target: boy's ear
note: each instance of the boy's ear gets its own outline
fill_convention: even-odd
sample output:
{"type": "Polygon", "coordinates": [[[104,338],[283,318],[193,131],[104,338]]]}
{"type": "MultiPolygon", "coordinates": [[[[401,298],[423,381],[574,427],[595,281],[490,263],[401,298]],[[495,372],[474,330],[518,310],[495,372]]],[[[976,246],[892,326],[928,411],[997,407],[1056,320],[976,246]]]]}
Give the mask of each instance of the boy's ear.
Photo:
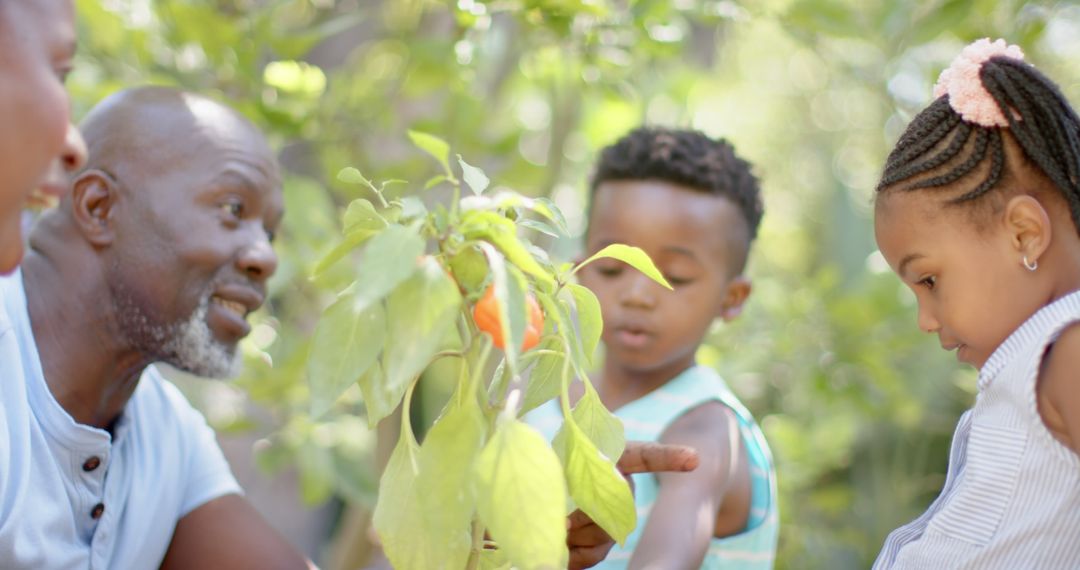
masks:
{"type": "Polygon", "coordinates": [[[1052,226],[1048,213],[1039,201],[1030,195],[1019,195],[1010,199],[1006,206],[1003,222],[1009,234],[1011,244],[1018,255],[1026,257],[1029,262],[1035,263],[1047,249],[1050,245],[1052,234],[1052,226]]]}
{"type": "Polygon", "coordinates": [[[721,306],[720,316],[725,322],[729,322],[741,315],[743,306],[752,291],[752,284],[749,278],[740,275],[735,277],[728,283],[721,306]]]}
{"type": "Polygon", "coordinates": [[[91,169],[80,174],[73,182],[71,195],[72,205],[72,216],[79,231],[93,245],[103,247],[110,245],[115,237],[111,223],[112,219],[111,212],[118,198],[118,188],[111,176],[97,169],[91,169]]]}

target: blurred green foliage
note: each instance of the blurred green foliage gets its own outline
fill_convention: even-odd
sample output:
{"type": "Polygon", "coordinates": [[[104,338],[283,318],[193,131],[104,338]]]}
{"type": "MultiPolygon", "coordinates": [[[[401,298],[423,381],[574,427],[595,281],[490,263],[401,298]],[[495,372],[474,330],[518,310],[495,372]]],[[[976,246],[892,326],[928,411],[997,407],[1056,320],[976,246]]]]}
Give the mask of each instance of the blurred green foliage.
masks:
{"type": "MultiPolygon", "coordinates": [[[[1080,45],[1080,7],[1068,3],[1007,0],[456,0],[77,0],[81,29],[78,68],[69,82],[77,117],[112,90],[147,82],[178,85],[213,95],[240,109],[268,132],[285,165],[287,217],[277,248],[282,260],[267,304],[246,344],[247,375],[233,387],[214,386],[206,413],[222,429],[253,429],[266,436],[256,451],[265,467],[299,466],[305,500],[318,503],[333,494],[370,503],[373,491],[372,442],[355,388],[324,416],[312,419],[304,367],[317,316],[361,268],[344,262],[312,281],[313,265],[334,245],[344,204],[366,191],[341,169],[352,166],[376,180],[423,181],[438,173],[405,135],[410,128],[438,134],[497,180],[527,194],[551,197],[566,214],[571,231],[581,232],[589,166],[598,149],[642,122],[694,127],[728,139],[755,164],[765,190],[767,215],[750,264],[755,290],[744,318],[715,332],[700,359],[722,371],[764,425],[779,464],[783,520],[779,568],[868,568],[886,532],[921,512],[941,487],[954,421],[972,401],[974,378],[916,329],[914,301],[875,253],[870,212],[872,190],[885,154],[909,118],[928,102],[934,78],[967,41],[997,35],[1017,44],[1076,101],[1080,99],[1080,68],[1070,64],[1080,45]]],[[[554,257],[568,259],[578,252],[576,240],[544,242],[554,257]]],[[[416,407],[422,425],[439,404],[416,407]]],[[[390,196],[408,186],[388,184],[390,196]]]]}

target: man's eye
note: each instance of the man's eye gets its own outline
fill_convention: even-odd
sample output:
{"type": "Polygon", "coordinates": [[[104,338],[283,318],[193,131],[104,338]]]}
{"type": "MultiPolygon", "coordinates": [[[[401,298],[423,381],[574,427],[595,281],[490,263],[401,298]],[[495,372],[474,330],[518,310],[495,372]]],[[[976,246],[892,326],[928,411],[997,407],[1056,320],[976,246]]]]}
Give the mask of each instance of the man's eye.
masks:
{"type": "Polygon", "coordinates": [[[240,200],[232,199],[225,202],[220,206],[222,210],[231,216],[237,218],[242,218],[244,210],[243,204],[240,200]]]}

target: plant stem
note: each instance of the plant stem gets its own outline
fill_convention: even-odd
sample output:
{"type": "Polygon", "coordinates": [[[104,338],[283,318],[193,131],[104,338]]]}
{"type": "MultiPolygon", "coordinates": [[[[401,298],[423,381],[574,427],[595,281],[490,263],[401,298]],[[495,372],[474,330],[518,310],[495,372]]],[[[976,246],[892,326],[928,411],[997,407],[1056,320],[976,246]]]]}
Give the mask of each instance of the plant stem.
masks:
{"type": "Polygon", "coordinates": [[[452,223],[456,222],[459,211],[459,204],[461,197],[461,183],[455,179],[451,178],[450,180],[453,190],[450,213],[450,219],[452,223]]]}
{"type": "Polygon", "coordinates": [[[479,566],[481,554],[483,547],[483,540],[484,530],[479,518],[474,517],[472,525],[472,535],[473,543],[469,558],[466,566],[466,570],[476,570],[479,566]]]}

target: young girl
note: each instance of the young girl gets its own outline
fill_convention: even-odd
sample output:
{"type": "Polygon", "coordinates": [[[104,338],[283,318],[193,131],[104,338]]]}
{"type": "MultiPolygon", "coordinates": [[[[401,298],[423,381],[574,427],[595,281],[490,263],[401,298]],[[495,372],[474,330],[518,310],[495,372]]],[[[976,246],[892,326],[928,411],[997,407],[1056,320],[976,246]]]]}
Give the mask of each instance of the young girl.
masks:
{"type": "Polygon", "coordinates": [[[47,0],[43,1],[0,2],[0,123],[3,127],[0,131],[0,276],[14,271],[23,254],[22,211],[28,201],[40,202],[47,196],[58,197],[67,191],[66,174],[80,168],[85,159],[85,148],[79,133],[68,121],[68,100],[63,81],[71,67],[75,49],[75,27],[74,6],[71,0],[47,0]]]}
{"type": "Polygon", "coordinates": [[[936,100],[914,119],[889,157],[877,194],[875,221],[877,243],[893,270],[917,294],[919,328],[937,334],[944,350],[955,350],[958,359],[979,368],[978,393],[974,407],[963,415],[955,433],[945,487],[925,514],[889,535],[874,569],[959,569],[1080,568],[1080,270],[1080,120],[1054,84],[1022,59],[1020,48],[983,39],[967,47],[941,77],[935,89],[936,100]]]}

